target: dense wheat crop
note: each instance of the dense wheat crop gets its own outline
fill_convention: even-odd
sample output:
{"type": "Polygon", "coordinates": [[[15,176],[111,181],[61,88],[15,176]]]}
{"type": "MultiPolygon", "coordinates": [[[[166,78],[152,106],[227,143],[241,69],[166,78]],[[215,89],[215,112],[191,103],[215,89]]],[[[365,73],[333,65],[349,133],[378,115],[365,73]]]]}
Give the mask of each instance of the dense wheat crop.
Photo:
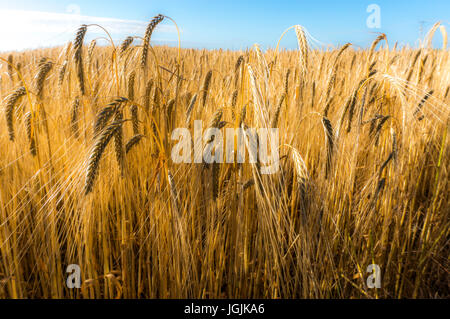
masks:
{"type": "Polygon", "coordinates": [[[64,47],[1,54],[0,185],[0,298],[214,298],[352,298],[449,297],[449,111],[450,59],[448,50],[432,48],[430,42],[439,25],[435,26],[417,49],[388,45],[388,36],[380,35],[369,49],[358,49],[350,44],[337,48],[315,49],[306,30],[297,25],[290,36],[298,36],[299,50],[291,51],[274,49],[263,52],[256,46],[245,51],[200,50],[150,46],[152,31],[165,16],[156,16],[142,37],[128,37],[119,45],[98,46],[83,39],[94,25],[80,27],[73,42],[64,47]],[[170,154],[177,141],[170,138],[174,128],[193,128],[195,120],[203,120],[203,128],[279,127],[279,170],[273,174],[260,174],[261,163],[174,163],[170,154]],[[66,266],[77,263],[81,269],[81,289],[68,289],[66,266]],[[369,289],[366,284],[368,265],[377,263],[381,271],[381,289],[369,289]]]}

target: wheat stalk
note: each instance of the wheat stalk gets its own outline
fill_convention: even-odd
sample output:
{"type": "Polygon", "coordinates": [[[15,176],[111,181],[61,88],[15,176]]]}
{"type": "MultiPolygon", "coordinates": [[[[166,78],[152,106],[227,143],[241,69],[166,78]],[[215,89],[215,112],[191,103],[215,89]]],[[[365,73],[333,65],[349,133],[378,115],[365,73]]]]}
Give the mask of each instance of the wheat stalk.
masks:
{"type": "MultiPolygon", "coordinates": [[[[123,177],[125,165],[125,153],[123,141],[123,129],[121,124],[115,131],[114,138],[114,142],[116,158],[118,164],[122,175],[123,177]]],[[[123,114],[122,110],[118,110],[115,114],[114,118],[114,122],[118,122],[119,123],[123,122],[123,114]]]]}
{"type": "Polygon", "coordinates": [[[178,209],[178,194],[173,177],[170,171],[171,170],[168,170],[168,174],[167,176],[170,189],[170,191],[172,202],[174,206],[174,209],[177,213],[179,217],[181,217],[180,213],[178,209]]]}

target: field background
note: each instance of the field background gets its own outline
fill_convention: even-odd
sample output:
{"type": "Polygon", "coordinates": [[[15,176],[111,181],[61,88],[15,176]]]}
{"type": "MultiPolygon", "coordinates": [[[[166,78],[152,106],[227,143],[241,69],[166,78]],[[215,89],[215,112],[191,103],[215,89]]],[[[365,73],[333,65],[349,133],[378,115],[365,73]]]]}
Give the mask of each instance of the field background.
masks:
{"type": "Polygon", "coordinates": [[[442,298],[449,298],[449,149],[448,139],[450,63],[449,50],[433,48],[428,43],[436,30],[446,30],[436,25],[419,48],[399,48],[382,35],[375,39],[371,48],[364,50],[350,46],[317,50],[310,46],[311,40],[300,26],[294,28],[299,41],[299,51],[271,50],[263,52],[256,46],[245,51],[201,50],[148,46],[148,31],[142,44],[136,37],[115,48],[83,43],[83,29],[67,47],[2,54],[0,92],[3,103],[0,126],[0,298],[442,298]],[[272,175],[259,175],[258,164],[173,164],[170,155],[174,142],[170,138],[173,127],[193,127],[193,121],[202,119],[205,127],[279,127],[280,137],[280,171],[272,175]],[[82,289],[66,288],[66,266],[77,263],[81,267],[82,289]],[[381,289],[368,289],[366,267],[377,263],[381,269],[381,289]],[[96,137],[92,126],[97,120],[100,127],[96,137]],[[98,113],[106,120],[102,125],[98,113]]]}

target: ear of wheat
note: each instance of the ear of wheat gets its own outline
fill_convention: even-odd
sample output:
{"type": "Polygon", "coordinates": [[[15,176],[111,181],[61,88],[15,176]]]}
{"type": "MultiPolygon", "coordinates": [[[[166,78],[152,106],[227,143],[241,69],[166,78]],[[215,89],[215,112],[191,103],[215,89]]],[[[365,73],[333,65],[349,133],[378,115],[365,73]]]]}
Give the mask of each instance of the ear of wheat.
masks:
{"type": "Polygon", "coordinates": [[[78,123],[78,119],[79,105],[80,101],[78,95],[74,100],[72,106],[71,126],[72,131],[76,138],[77,137],[79,136],[78,123]]]}
{"type": "Polygon", "coordinates": [[[296,176],[296,180],[301,193],[303,198],[305,194],[307,189],[307,188],[309,177],[309,176],[306,164],[303,159],[298,150],[292,147],[291,146],[292,152],[292,158],[294,166],[296,176]]]}
{"type": "Polygon", "coordinates": [[[141,68],[145,68],[147,64],[148,49],[149,49],[150,42],[153,31],[158,24],[165,18],[163,15],[159,14],[153,18],[148,25],[145,34],[143,42],[142,52],[141,59],[141,68]]]}
{"type": "Polygon", "coordinates": [[[68,62],[69,61],[65,60],[62,65],[61,65],[59,69],[58,80],[58,84],[60,87],[63,83],[67,67],[68,62]]]}
{"type": "Polygon", "coordinates": [[[362,79],[356,88],[353,92],[351,97],[350,100],[348,108],[349,115],[348,116],[348,123],[347,132],[350,132],[351,130],[351,126],[354,114],[354,112],[357,100],[357,95],[359,90],[363,84],[366,80],[367,79],[362,79]]]}
{"type": "Polygon", "coordinates": [[[422,99],[415,110],[413,114],[414,116],[418,114],[421,110],[426,102],[429,98],[434,92],[434,90],[430,90],[422,99]]]}
{"type": "Polygon", "coordinates": [[[76,67],[79,86],[80,91],[82,96],[83,95],[85,94],[84,75],[82,56],[82,48],[85,35],[87,31],[87,26],[83,24],[77,31],[73,44],[73,49],[74,55],[73,55],[76,67]]]}
{"type": "Polygon", "coordinates": [[[385,186],[386,180],[386,178],[383,178],[379,180],[376,188],[374,196],[373,205],[376,205],[377,201],[385,186]]]}
{"type": "Polygon", "coordinates": [[[123,55],[128,48],[129,48],[132,43],[134,39],[132,36],[128,36],[121,44],[120,46],[119,53],[121,55],[123,55]]]}
{"type": "MultiPolygon", "coordinates": [[[[22,63],[20,62],[19,61],[16,65],[17,72],[18,74],[20,73],[22,72],[22,63]]],[[[23,86],[23,81],[20,77],[19,75],[18,75],[19,79],[19,85],[22,86],[23,86]]]]}
{"type": "Polygon", "coordinates": [[[223,109],[219,108],[214,114],[208,126],[208,127],[213,128],[217,128],[222,117],[223,113],[223,109]]]}
{"type": "Polygon", "coordinates": [[[237,72],[244,60],[244,56],[242,55],[240,55],[237,60],[235,66],[235,73],[237,73],[237,72]]]}
{"type": "Polygon", "coordinates": [[[132,71],[129,76],[128,79],[128,83],[127,87],[128,93],[128,99],[131,101],[135,100],[134,99],[134,93],[135,79],[136,75],[135,71],[132,71]]]}
{"type": "Polygon", "coordinates": [[[323,114],[326,117],[328,117],[328,113],[331,105],[332,105],[334,98],[334,96],[332,96],[327,99],[327,102],[324,109],[323,114]]]}
{"type": "Polygon", "coordinates": [[[50,71],[53,65],[54,64],[50,61],[42,61],[42,62],[35,77],[35,86],[36,94],[40,100],[41,99],[42,99],[45,80],[47,75],[50,71]]]}
{"type": "Polygon", "coordinates": [[[338,62],[339,59],[344,52],[346,50],[353,44],[351,43],[347,43],[343,45],[338,52],[335,59],[333,66],[336,66],[338,62]]]}
{"type": "Polygon", "coordinates": [[[406,81],[409,82],[411,78],[414,71],[414,68],[417,61],[423,50],[419,49],[414,56],[413,60],[412,60],[410,65],[408,69],[409,70],[406,79],[406,81]]]}
{"type": "Polygon", "coordinates": [[[89,46],[88,49],[87,60],[88,72],[91,72],[92,59],[94,52],[95,47],[96,47],[97,42],[95,39],[91,41],[89,46]]]}
{"type": "Polygon", "coordinates": [[[239,83],[240,74],[241,66],[242,66],[244,61],[244,58],[241,54],[237,60],[235,65],[235,69],[234,84],[235,88],[237,88],[239,83]]]}
{"type": "Polygon", "coordinates": [[[274,114],[274,116],[271,123],[271,128],[276,128],[278,124],[278,121],[282,106],[285,99],[286,95],[287,94],[283,93],[280,98],[278,104],[278,106],[274,114]]]}
{"type": "Polygon", "coordinates": [[[189,125],[191,117],[192,112],[196,101],[197,99],[197,94],[194,94],[191,99],[187,110],[186,113],[186,125],[189,125]]]}
{"type": "Polygon", "coordinates": [[[311,102],[311,109],[315,108],[314,107],[315,98],[316,90],[316,83],[317,82],[313,81],[312,85],[311,102]]]}
{"type": "Polygon", "coordinates": [[[231,107],[234,109],[236,107],[238,94],[238,90],[235,90],[232,95],[231,98],[231,107]]]}
{"type": "Polygon", "coordinates": [[[134,104],[130,106],[131,120],[132,122],[133,132],[135,135],[139,134],[139,122],[138,113],[138,109],[137,105],[134,105],[134,104]]]}
{"type": "Polygon", "coordinates": [[[327,179],[329,175],[331,170],[332,163],[332,159],[334,148],[334,137],[332,125],[329,119],[323,116],[322,121],[322,122],[326,139],[327,158],[326,159],[326,177],[327,179]]]}
{"type": "Polygon", "coordinates": [[[381,177],[384,170],[387,166],[390,161],[394,158],[394,151],[392,151],[389,155],[388,157],[383,163],[380,167],[379,172],[379,177],[381,177]]]}
{"type": "Polygon", "coordinates": [[[117,131],[122,125],[123,121],[118,120],[113,122],[105,128],[97,139],[89,157],[88,164],[86,172],[86,178],[84,187],[84,191],[85,195],[89,194],[93,188],[94,181],[97,175],[100,161],[102,155],[106,147],[111,139],[115,135],[117,131]]]}
{"type": "Polygon", "coordinates": [[[368,90],[368,88],[369,87],[365,86],[363,94],[361,100],[361,104],[359,118],[358,124],[360,127],[363,123],[363,120],[365,108],[366,102],[366,98],[368,90]]]}
{"type": "Polygon", "coordinates": [[[144,102],[144,106],[147,113],[150,110],[151,94],[153,86],[153,79],[150,79],[147,83],[145,89],[144,102]]]}
{"type": "Polygon", "coordinates": [[[203,108],[205,106],[211,82],[212,74],[212,70],[210,70],[206,75],[206,77],[205,77],[202,89],[202,97],[201,104],[203,108]]]}
{"type": "Polygon", "coordinates": [[[12,66],[14,62],[13,59],[13,57],[10,53],[7,58],[8,62],[7,67],[7,72],[9,77],[12,83],[13,82],[14,82],[13,72],[13,68],[12,66]]]}
{"type": "Polygon", "coordinates": [[[9,135],[9,139],[13,142],[15,136],[14,131],[13,119],[14,109],[15,106],[20,99],[20,98],[26,94],[26,90],[25,87],[19,87],[12,93],[6,98],[5,112],[7,127],[9,135]]]}
{"type": "Polygon", "coordinates": [[[24,117],[25,121],[25,123],[26,131],[29,143],[29,148],[32,155],[35,156],[37,155],[37,150],[36,146],[35,137],[34,131],[32,125],[32,116],[31,112],[27,112],[24,117]]]}
{"type": "Polygon", "coordinates": [[[143,134],[139,134],[135,135],[126,143],[125,148],[125,152],[128,153],[133,147],[137,145],[144,136],[143,134]]]}
{"type": "Polygon", "coordinates": [[[238,127],[241,128],[245,120],[246,114],[246,106],[248,105],[244,105],[241,110],[238,123],[238,127]]]}
{"type": "Polygon", "coordinates": [[[85,35],[87,31],[87,26],[83,24],[79,28],[76,33],[76,34],[75,38],[73,42],[73,46],[74,58],[77,62],[81,60],[82,56],[82,52],[81,52],[84,39],[85,35]]]}
{"type": "Polygon", "coordinates": [[[387,41],[387,39],[386,34],[382,33],[373,41],[371,46],[369,50],[369,56],[367,62],[368,60],[369,65],[373,62],[372,59],[372,57],[375,51],[375,49],[378,44],[381,40],[383,40],[387,41]]]}
{"type": "Polygon", "coordinates": [[[213,200],[216,200],[219,194],[219,182],[220,164],[215,162],[212,165],[212,192],[213,200]]]}
{"type": "Polygon", "coordinates": [[[250,179],[246,181],[243,185],[243,191],[244,191],[249,188],[255,184],[254,181],[253,177],[252,179],[251,177],[250,179]]]}
{"type": "Polygon", "coordinates": [[[169,132],[170,131],[171,131],[173,127],[174,121],[174,117],[175,109],[174,111],[175,105],[175,99],[171,99],[167,104],[166,109],[166,126],[169,132]]]}
{"type": "Polygon", "coordinates": [[[284,94],[286,95],[288,94],[289,84],[289,79],[291,71],[291,69],[288,69],[285,75],[284,88],[284,94]]]}
{"type": "Polygon", "coordinates": [[[94,137],[96,137],[99,132],[104,128],[111,117],[118,111],[122,103],[124,103],[128,101],[128,99],[121,97],[108,104],[108,106],[104,107],[96,116],[94,124],[94,137]]]}
{"type": "Polygon", "coordinates": [[[377,147],[379,140],[379,139],[381,132],[382,128],[385,123],[390,117],[389,115],[382,117],[379,122],[379,123],[376,128],[375,133],[375,144],[377,147]]]}
{"type": "Polygon", "coordinates": [[[308,61],[308,53],[309,49],[305,31],[303,27],[299,25],[295,25],[295,30],[300,50],[300,61],[301,71],[304,75],[307,71],[308,61]]]}

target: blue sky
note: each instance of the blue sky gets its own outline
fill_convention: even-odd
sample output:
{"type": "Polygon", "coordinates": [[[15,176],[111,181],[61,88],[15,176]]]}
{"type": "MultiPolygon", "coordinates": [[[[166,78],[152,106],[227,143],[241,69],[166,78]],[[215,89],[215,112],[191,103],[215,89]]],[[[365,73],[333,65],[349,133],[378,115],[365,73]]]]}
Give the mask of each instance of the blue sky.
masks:
{"type": "MultiPolygon", "coordinates": [[[[45,0],[20,0],[10,1],[0,0],[0,50],[23,49],[30,47],[42,47],[63,44],[72,39],[74,31],[80,23],[98,23],[110,30],[114,39],[119,41],[129,34],[142,35],[150,18],[159,13],[169,16],[176,21],[182,32],[181,37],[183,47],[243,49],[257,43],[264,48],[274,47],[283,31],[290,26],[297,24],[303,25],[314,38],[326,44],[336,45],[351,42],[358,46],[368,46],[376,36],[375,32],[385,32],[390,43],[417,45],[422,21],[424,33],[437,21],[441,21],[450,33],[450,0],[408,0],[384,1],[379,0],[317,1],[312,0],[246,1],[227,0],[217,1],[146,0],[104,1],[71,0],[67,1],[45,0]],[[376,4],[380,7],[381,29],[367,28],[366,21],[370,14],[366,10],[369,4],[376,4]]],[[[154,34],[153,39],[156,43],[176,44],[176,30],[168,20],[160,26],[154,34]]],[[[296,48],[295,33],[291,32],[282,41],[282,46],[288,48],[296,48]]],[[[99,30],[92,29],[88,34],[91,38],[103,36],[99,30]]],[[[437,31],[435,45],[442,43],[441,35],[437,31]]]]}

